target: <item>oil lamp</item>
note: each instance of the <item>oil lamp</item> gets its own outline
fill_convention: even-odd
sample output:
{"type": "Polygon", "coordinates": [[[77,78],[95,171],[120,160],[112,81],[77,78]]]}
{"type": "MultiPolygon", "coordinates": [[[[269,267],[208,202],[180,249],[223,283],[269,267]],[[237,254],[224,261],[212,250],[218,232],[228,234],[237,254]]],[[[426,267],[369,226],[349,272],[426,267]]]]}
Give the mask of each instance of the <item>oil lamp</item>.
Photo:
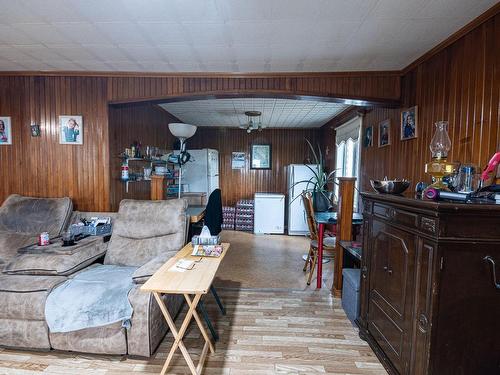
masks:
{"type": "Polygon", "coordinates": [[[448,153],[451,148],[451,141],[448,134],[448,121],[439,121],[435,123],[436,130],[429,147],[432,155],[432,161],[425,164],[425,172],[434,178],[434,183],[428,187],[431,187],[442,190],[449,190],[447,185],[443,181],[443,177],[450,175],[454,172],[457,166],[457,163],[449,162],[447,160],[448,153]]]}

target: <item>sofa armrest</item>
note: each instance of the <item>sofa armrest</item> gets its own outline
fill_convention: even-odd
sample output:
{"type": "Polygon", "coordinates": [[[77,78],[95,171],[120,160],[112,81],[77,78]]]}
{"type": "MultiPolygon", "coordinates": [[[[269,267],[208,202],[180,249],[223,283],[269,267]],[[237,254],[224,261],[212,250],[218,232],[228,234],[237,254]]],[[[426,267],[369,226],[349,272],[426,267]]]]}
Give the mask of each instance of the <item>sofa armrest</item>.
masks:
{"type": "Polygon", "coordinates": [[[171,258],[176,255],[177,251],[169,251],[155,257],[137,269],[132,276],[134,283],[138,284],[142,284],[146,282],[159,268],[171,258]]]}

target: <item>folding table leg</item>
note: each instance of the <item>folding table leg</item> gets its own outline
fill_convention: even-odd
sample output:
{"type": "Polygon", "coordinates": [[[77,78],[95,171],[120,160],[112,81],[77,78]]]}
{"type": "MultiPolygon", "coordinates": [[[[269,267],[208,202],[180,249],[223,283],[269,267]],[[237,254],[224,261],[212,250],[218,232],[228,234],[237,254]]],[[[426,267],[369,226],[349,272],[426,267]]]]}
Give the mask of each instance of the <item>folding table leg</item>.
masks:
{"type": "Polygon", "coordinates": [[[210,288],[210,289],[221,311],[224,316],[226,315],[226,311],[225,308],[222,303],[214,286],[212,284],[210,288]]]}
{"type": "Polygon", "coordinates": [[[201,299],[198,305],[198,306],[205,321],[214,339],[214,341],[218,341],[219,339],[219,337],[212,324],[208,315],[207,311],[203,302],[203,299],[201,299]]]}
{"type": "Polygon", "coordinates": [[[175,340],[165,362],[165,363],[161,371],[161,375],[165,374],[177,348],[179,348],[185,359],[192,374],[197,375],[201,372],[202,360],[205,358],[200,358],[200,362],[196,368],[182,340],[192,318],[194,316],[206,341],[204,349],[208,344],[213,354],[214,349],[202,325],[200,324],[198,315],[196,311],[196,307],[198,304],[202,295],[197,293],[192,301],[187,294],[184,295],[189,306],[189,309],[179,330],[177,330],[175,324],[158,292],[152,292],[157,302],[172,333],[175,340]]]}

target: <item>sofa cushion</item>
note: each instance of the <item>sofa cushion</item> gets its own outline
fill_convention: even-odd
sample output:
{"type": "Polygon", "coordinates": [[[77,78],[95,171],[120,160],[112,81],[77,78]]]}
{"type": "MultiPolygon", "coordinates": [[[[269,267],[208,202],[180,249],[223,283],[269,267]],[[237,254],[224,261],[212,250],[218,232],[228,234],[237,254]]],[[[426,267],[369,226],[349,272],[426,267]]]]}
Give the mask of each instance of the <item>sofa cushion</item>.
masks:
{"type": "Polygon", "coordinates": [[[23,293],[41,291],[49,291],[53,288],[66,280],[67,278],[63,276],[40,276],[18,275],[4,275],[0,275],[0,291],[23,293]]]}
{"type": "Polygon", "coordinates": [[[159,255],[148,262],[136,270],[132,276],[134,283],[139,284],[145,283],[157,270],[171,258],[177,254],[177,250],[172,250],[159,255]]]}
{"type": "Polygon", "coordinates": [[[50,345],[48,332],[48,328],[43,320],[36,320],[6,319],[0,318],[0,346],[5,347],[32,349],[41,350],[50,350],[50,345]]]}
{"type": "Polygon", "coordinates": [[[104,263],[139,267],[160,254],[174,250],[179,251],[184,244],[187,224],[185,211],[188,203],[183,199],[151,201],[139,200],[122,200],[119,209],[114,225],[113,232],[108,248],[104,263]]]}
{"type": "Polygon", "coordinates": [[[0,271],[4,267],[6,263],[16,255],[18,249],[31,244],[35,243],[37,240],[37,235],[31,234],[27,234],[12,232],[0,231],[0,271]]]}
{"type": "Polygon", "coordinates": [[[64,248],[59,246],[59,250],[70,249],[68,253],[60,252],[56,249],[52,252],[36,251],[38,252],[19,254],[13,258],[4,268],[3,272],[10,274],[37,275],[69,275],[88,266],[104,255],[107,244],[103,242],[102,237],[91,237],[80,241],[74,247],[64,248]]]}
{"type": "Polygon", "coordinates": [[[72,202],[70,198],[38,198],[26,197],[14,194],[9,196],[4,202],[0,209],[0,229],[3,231],[8,231],[33,234],[38,234],[42,232],[48,232],[52,238],[60,234],[67,224],[72,212],[72,202]]]}

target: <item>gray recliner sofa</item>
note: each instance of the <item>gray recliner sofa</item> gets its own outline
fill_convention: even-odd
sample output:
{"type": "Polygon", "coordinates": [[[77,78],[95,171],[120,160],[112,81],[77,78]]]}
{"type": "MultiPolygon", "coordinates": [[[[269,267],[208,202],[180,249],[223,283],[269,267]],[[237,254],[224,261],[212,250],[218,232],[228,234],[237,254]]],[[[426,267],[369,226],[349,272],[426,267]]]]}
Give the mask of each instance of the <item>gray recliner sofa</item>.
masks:
{"type": "MultiPolygon", "coordinates": [[[[184,245],[187,227],[186,204],[185,200],[151,201],[123,200],[114,218],[113,231],[110,241],[95,244],[87,251],[71,255],[17,254],[17,249],[0,250],[2,258],[0,281],[0,301],[6,301],[0,305],[0,346],[46,350],[53,349],[102,354],[125,354],[148,357],[153,354],[168,329],[156,302],[150,293],[141,292],[139,288],[155,271],[184,245]],[[104,256],[104,264],[138,267],[133,276],[135,285],[127,296],[134,310],[130,328],[125,328],[119,323],[64,333],[54,333],[49,331],[44,314],[46,298],[55,287],[92,265],[95,260],[104,256]]],[[[69,214],[62,218],[63,206],[71,212],[71,201],[57,201],[59,215],[49,217],[62,219],[57,223],[50,223],[52,236],[59,234],[71,220],[69,214]]],[[[166,304],[172,314],[176,314],[182,306],[182,299],[176,296],[164,296],[166,304]]],[[[11,213],[10,196],[0,208],[0,229],[4,229],[2,219],[5,208],[11,213]]],[[[32,237],[13,245],[20,247],[34,242],[32,237]]],[[[36,228],[36,232],[46,231],[46,224],[36,228]]],[[[35,211],[45,204],[32,205],[31,209],[35,211]]],[[[76,216],[91,216],[84,213],[73,214],[73,221],[76,216]]],[[[27,198],[15,196],[21,202],[27,198]]],[[[0,239],[5,233],[0,230],[0,239]]],[[[12,231],[6,235],[13,235],[12,231]]]]}

